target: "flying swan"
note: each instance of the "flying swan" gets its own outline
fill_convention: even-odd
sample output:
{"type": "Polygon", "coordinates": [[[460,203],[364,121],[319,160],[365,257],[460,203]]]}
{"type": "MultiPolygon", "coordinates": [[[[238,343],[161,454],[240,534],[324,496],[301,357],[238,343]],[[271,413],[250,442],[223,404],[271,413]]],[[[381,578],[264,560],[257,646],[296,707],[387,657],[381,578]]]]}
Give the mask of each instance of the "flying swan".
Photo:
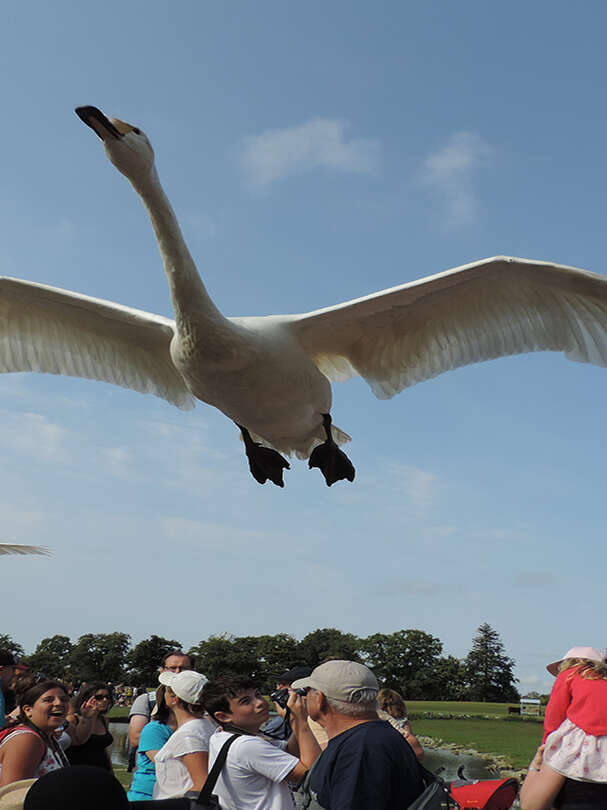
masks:
{"type": "Polygon", "coordinates": [[[253,478],[283,486],[283,471],[290,466],[281,453],[309,459],[309,467],[320,467],[328,486],[342,479],[354,480],[354,467],[338,446],[350,438],[331,423],[331,382],[361,375],[378,398],[390,398],[403,389],[451,369],[494,358],[532,351],[563,351],[568,359],[607,366],[607,278],[586,271],[543,262],[507,257],[485,259],[348,302],[304,314],[227,318],[217,309],[206,290],[182,236],[176,217],[160,184],[149,139],[139,128],[106,116],[94,106],[77,107],[76,114],[101,137],[107,156],[142,198],[154,228],[174,306],[175,320],[61,289],[12,278],[0,278],[0,372],[36,371],[100,380],[155,395],[182,409],[192,408],[196,398],[219,409],[240,428],[253,478]]]}

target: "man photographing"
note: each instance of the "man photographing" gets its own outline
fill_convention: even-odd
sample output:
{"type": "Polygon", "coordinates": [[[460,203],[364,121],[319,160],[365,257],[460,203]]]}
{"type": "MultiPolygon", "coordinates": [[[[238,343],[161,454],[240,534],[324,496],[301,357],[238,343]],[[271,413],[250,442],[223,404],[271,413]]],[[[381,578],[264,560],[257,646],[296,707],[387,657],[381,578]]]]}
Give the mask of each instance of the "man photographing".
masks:
{"type": "Polygon", "coordinates": [[[378,683],[370,668],[356,662],[331,660],[315,668],[310,676],[292,682],[292,689],[307,689],[306,705],[309,716],[323,726],[329,738],[327,747],[314,766],[310,779],[311,793],[319,805],[327,810],[392,810],[409,806],[423,791],[424,787],[418,762],[409,744],[392,726],[378,717],[377,710],[378,683]]]}

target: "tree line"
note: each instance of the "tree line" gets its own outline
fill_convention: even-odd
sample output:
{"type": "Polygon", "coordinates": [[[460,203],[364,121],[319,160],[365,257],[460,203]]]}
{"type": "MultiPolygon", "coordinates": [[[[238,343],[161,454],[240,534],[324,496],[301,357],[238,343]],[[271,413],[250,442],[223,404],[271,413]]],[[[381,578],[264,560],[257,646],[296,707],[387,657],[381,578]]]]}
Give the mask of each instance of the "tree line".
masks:
{"type": "MultiPolygon", "coordinates": [[[[443,655],[443,645],[439,638],[418,629],[404,629],[390,634],[376,633],[364,638],[332,628],[317,629],[300,640],[286,633],[256,636],[212,635],[187,651],[196,657],[196,670],[211,678],[228,673],[253,677],[267,693],[273,689],[278,675],[296,665],[316,666],[330,657],[360,661],[372,668],[382,686],[399,690],[407,700],[437,700],[513,701],[519,698],[513,671],[515,661],[506,654],[498,633],[488,623],[482,623],[476,632],[469,652],[464,659],[443,655]]],[[[25,656],[23,648],[9,636],[0,634],[0,648],[10,649],[34,669],[50,677],[79,682],[95,680],[151,687],[156,685],[159,663],[170,650],[183,648],[179,641],[153,635],[131,647],[129,634],[118,632],[81,635],[74,644],[65,634],[42,639],[32,654],[25,656]]]]}

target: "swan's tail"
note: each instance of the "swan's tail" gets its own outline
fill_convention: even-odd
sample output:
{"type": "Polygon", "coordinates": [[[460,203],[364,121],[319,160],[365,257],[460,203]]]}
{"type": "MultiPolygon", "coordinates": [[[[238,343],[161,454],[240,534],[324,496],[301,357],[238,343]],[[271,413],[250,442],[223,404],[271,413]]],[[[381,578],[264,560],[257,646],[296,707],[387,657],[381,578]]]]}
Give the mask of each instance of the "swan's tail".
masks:
{"type": "MultiPolygon", "coordinates": [[[[321,423],[315,432],[310,435],[302,442],[295,443],[288,440],[278,442],[270,443],[263,437],[250,432],[250,434],[254,441],[258,442],[279,452],[304,460],[309,458],[315,447],[325,441],[326,437],[323,425],[321,423]]],[[[351,441],[351,437],[334,424],[331,425],[333,439],[337,444],[341,445],[351,441]]]]}

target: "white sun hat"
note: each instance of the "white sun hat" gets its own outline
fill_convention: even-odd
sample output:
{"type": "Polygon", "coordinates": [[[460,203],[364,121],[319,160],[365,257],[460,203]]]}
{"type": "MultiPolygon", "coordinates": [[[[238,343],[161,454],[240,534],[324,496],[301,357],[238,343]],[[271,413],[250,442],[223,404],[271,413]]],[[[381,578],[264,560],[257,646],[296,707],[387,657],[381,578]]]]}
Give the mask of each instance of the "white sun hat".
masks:
{"type": "Polygon", "coordinates": [[[575,646],[568,650],[562,658],[546,666],[547,671],[554,676],[558,675],[558,671],[561,663],[565,660],[571,658],[582,658],[594,661],[601,662],[605,662],[605,656],[593,647],[585,646],[575,646]]]}

